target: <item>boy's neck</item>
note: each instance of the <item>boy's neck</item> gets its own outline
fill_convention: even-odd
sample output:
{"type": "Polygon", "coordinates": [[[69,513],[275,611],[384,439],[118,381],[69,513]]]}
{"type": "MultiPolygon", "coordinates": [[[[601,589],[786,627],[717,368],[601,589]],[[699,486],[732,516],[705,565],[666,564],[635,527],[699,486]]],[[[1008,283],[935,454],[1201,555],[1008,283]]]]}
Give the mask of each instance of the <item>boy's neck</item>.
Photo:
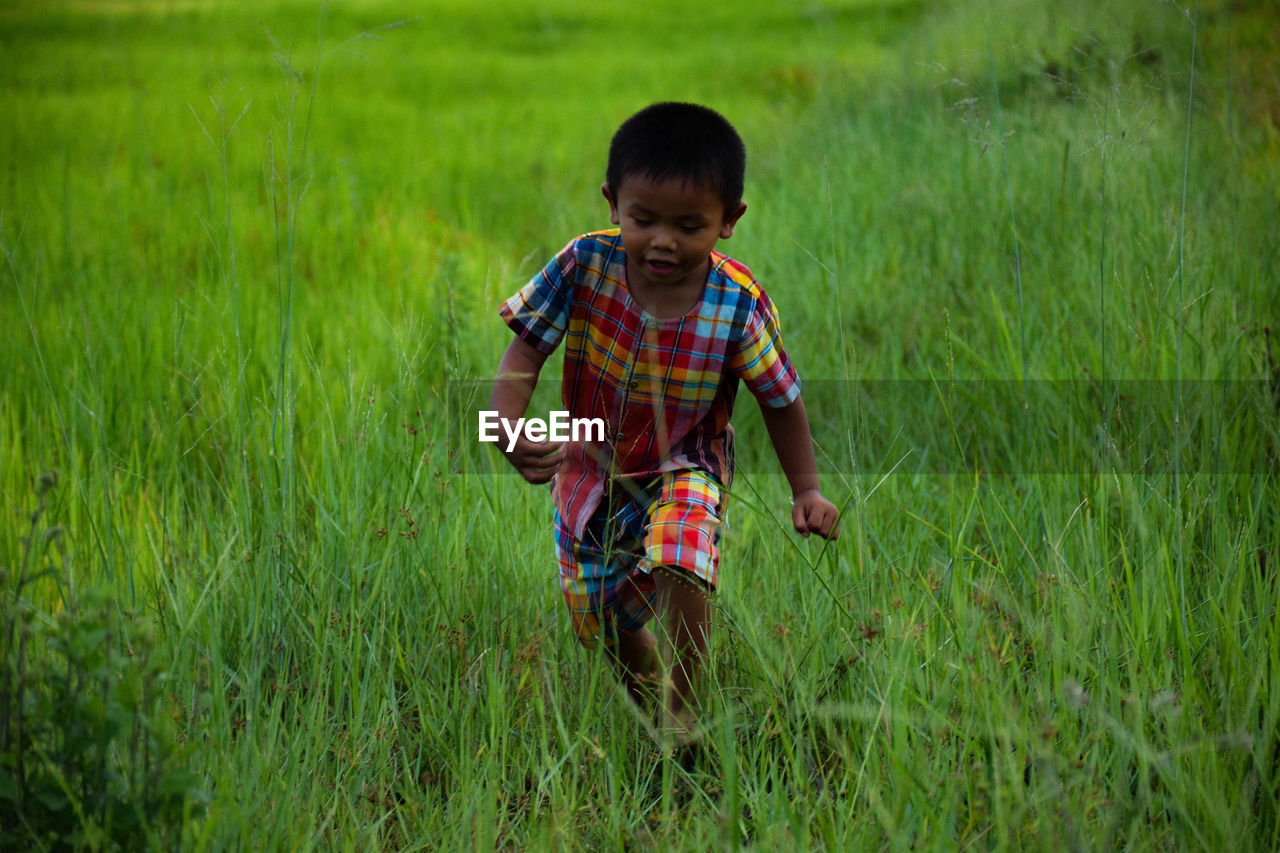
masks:
{"type": "Polygon", "coordinates": [[[704,262],[699,275],[691,275],[675,285],[655,285],[645,277],[629,256],[626,263],[627,276],[627,287],[632,299],[649,314],[660,319],[672,319],[685,316],[693,310],[701,301],[710,269],[710,257],[704,262]]]}

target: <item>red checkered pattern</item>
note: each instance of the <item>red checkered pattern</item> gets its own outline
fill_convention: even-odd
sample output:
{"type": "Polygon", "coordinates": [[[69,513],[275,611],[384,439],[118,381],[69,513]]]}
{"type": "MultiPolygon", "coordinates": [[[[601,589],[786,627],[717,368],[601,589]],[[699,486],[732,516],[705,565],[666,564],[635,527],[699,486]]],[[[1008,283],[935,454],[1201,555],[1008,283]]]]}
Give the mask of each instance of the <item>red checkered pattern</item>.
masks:
{"type": "Polygon", "coordinates": [[[619,491],[601,503],[586,525],[582,537],[575,537],[557,510],[555,534],[563,597],[572,614],[575,632],[582,644],[593,649],[601,640],[609,647],[615,645],[618,633],[632,633],[642,627],[653,613],[654,586],[650,571],[657,565],[677,569],[701,580],[710,590],[715,588],[719,556],[717,545],[720,533],[722,492],[718,483],[704,471],[667,472],[635,490],[614,486],[619,491]]]}

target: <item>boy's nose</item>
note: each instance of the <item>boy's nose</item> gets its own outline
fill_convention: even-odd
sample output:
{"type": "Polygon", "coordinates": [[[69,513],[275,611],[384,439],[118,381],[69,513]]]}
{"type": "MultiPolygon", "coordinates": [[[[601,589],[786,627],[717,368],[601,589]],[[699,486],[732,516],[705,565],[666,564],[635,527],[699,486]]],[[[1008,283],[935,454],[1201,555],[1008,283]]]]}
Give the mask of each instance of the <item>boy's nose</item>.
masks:
{"type": "Polygon", "coordinates": [[[667,228],[659,228],[655,230],[651,239],[651,245],[656,248],[674,251],[678,245],[672,230],[667,228]]]}

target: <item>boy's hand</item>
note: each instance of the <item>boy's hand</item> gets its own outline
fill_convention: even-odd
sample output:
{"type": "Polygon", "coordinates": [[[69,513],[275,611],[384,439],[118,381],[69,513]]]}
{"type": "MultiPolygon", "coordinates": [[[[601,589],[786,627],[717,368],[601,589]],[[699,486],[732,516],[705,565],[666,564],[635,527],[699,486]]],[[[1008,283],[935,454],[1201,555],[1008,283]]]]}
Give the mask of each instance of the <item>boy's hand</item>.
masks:
{"type": "MultiPolygon", "coordinates": [[[[506,420],[516,420],[524,414],[534,391],[539,373],[548,356],[517,336],[510,342],[501,359],[491,393],[489,408],[506,420]]],[[[521,432],[509,451],[505,442],[498,441],[495,445],[526,481],[536,484],[546,483],[553,477],[564,457],[564,446],[544,441],[530,441],[521,432]]]]}
{"type": "Polygon", "coordinates": [[[793,500],[792,517],[793,524],[797,532],[806,537],[811,533],[815,533],[825,539],[832,540],[838,538],[839,528],[838,520],[839,511],[835,505],[824,497],[817,489],[810,489],[795,496],[793,500]]]}
{"type": "Polygon", "coordinates": [[[516,440],[515,446],[509,452],[500,444],[498,445],[507,459],[528,482],[535,484],[541,484],[549,482],[558,469],[564,457],[564,445],[545,441],[532,441],[521,435],[516,440]]]}

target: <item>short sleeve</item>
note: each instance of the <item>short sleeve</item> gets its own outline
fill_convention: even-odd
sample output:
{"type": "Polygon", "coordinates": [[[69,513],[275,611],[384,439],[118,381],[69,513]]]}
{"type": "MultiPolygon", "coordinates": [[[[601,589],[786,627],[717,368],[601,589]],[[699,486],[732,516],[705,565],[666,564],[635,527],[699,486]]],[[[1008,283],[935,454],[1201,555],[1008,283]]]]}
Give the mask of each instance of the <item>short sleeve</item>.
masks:
{"type": "Polygon", "coordinates": [[[565,332],[571,307],[574,275],[576,267],[576,240],[549,261],[547,265],[523,287],[503,303],[500,309],[502,318],[517,336],[541,352],[549,354],[557,347],[565,332]]]}
{"type": "Polygon", "coordinates": [[[763,291],[756,289],[737,349],[730,357],[730,367],[760,402],[773,408],[781,408],[795,401],[800,395],[800,381],[782,345],[778,315],[772,303],[763,291]]]}

